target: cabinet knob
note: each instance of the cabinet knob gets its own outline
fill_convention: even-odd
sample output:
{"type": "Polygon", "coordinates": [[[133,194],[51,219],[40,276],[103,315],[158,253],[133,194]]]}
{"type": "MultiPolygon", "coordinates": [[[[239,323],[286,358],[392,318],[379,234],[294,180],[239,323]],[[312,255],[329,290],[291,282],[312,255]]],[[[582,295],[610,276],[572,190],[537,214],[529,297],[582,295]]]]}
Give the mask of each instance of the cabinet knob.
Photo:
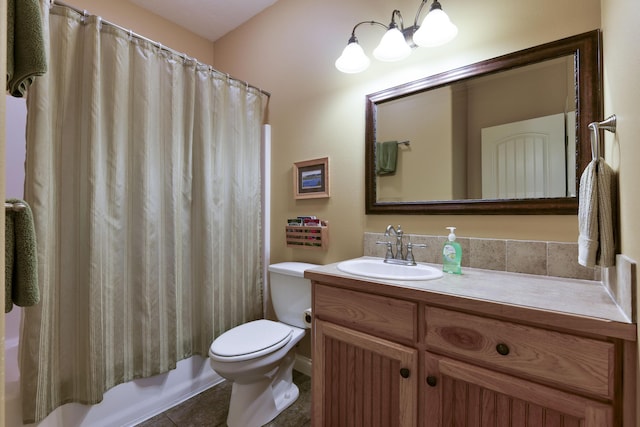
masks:
{"type": "Polygon", "coordinates": [[[437,385],[437,378],[434,376],[427,376],[426,381],[429,386],[434,387],[437,385]]]}
{"type": "Polygon", "coordinates": [[[499,354],[504,356],[508,355],[510,351],[508,346],[507,345],[503,343],[500,343],[496,345],[496,350],[499,354]]]}
{"type": "Polygon", "coordinates": [[[401,368],[400,370],[400,374],[404,379],[409,378],[410,374],[410,370],[407,368],[401,368]]]}

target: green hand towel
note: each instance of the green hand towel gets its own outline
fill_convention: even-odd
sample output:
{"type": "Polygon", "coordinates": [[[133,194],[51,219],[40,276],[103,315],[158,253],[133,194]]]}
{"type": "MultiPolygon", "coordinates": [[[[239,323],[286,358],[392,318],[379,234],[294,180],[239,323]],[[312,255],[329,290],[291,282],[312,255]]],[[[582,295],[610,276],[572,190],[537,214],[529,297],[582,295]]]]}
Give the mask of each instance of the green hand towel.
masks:
{"type": "Polygon", "coordinates": [[[397,158],[398,145],[397,141],[388,141],[380,143],[376,143],[376,175],[389,175],[394,174],[396,170],[397,158]]]}
{"type": "Polygon", "coordinates": [[[26,207],[20,210],[7,209],[5,219],[5,313],[10,311],[14,303],[20,306],[29,306],[37,304],[39,300],[37,253],[34,224],[31,209],[25,201],[10,198],[9,203],[23,203],[26,207]]]}
{"type": "Polygon", "coordinates": [[[43,32],[42,17],[38,0],[8,0],[7,6],[7,90],[13,97],[23,97],[36,76],[43,75],[47,70],[47,64],[43,32]]]}
{"type": "Polygon", "coordinates": [[[14,235],[14,225],[13,216],[8,209],[5,216],[5,314],[11,311],[13,307],[12,296],[13,269],[15,248],[14,235]]]}

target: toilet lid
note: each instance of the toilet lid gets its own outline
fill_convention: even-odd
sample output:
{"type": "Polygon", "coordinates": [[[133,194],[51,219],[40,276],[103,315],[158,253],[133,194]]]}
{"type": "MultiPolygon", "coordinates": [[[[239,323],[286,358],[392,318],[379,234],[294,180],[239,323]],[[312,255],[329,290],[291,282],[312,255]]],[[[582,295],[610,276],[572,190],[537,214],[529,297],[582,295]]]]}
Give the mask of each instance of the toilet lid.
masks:
{"type": "Polygon", "coordinates": [[[264,319],[261,319],[240,325],[220,335],[212,344],[210,350],[213,354],[224,357],[231,357],[245,355],[260,352],[267,349],[274,351],[282,347],[290,340],[292,333],[291,327],[280,323],[264,319]]]}

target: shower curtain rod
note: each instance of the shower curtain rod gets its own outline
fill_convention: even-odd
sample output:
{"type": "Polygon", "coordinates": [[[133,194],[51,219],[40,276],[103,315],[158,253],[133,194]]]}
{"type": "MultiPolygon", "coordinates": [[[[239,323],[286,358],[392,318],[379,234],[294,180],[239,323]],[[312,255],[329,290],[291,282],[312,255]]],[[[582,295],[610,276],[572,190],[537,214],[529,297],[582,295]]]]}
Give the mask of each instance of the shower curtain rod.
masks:
{"type": "MultiPolygon", "coordinates": [[[[226,77],[229,79],[236,81],[248,87],[250,87],[258,91],[268,97],[271,97],[270,93],[250,84],[247,82],[233,77],[228,74],[215,69],[211,66],[200,62],[195,58],[190,57],[186,54],[172,49],[160,43],[150,39],[114,23],[100,18],[102,24],[108,25],[126,32],[132,37],[148,42],[160,49],[170,53],[184,58],[185,59],[191,59],[197,62],[197,64],[207,66],[210,71],[226,77]]],[[[70,9],[84,17],[90,16],[90,14],[87,10],[79,9],[73,6],[58,0],[50,0],[50,5],[56,5],[70,9]]]]}

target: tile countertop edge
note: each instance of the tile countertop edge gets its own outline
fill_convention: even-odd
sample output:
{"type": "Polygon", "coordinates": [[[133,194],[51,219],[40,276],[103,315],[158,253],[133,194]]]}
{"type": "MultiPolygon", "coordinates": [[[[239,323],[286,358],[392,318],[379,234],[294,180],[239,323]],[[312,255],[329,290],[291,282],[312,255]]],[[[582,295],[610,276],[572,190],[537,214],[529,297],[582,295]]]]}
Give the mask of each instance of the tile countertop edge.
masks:
{"type": "MultiPolygon", "coordinates": [[[[636,342],[636,325],[630,321],[601,282],[467,268],[463,269],[463,275],[445,274],[443,278],[425,281],[401,281],[377,279],[350,274],[338,270],[338,262],[305,271],[306,278],[357,290],[419,300],[438,305],[518,320],[523,315],[528,322],[542,325],[581,330],[586,333],[601,334],[636,342]]],[[[437,264],[425,264],[440,268],[437,264]]],[[[376,259],[366,256],[361,258],[376,259]]]]}

